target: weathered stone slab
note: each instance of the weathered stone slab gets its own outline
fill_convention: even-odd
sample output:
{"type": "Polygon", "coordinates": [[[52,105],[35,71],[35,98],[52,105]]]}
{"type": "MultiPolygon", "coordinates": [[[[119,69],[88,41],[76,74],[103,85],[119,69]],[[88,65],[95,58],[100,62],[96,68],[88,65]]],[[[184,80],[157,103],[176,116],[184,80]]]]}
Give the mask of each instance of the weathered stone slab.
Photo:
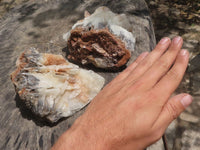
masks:
{"type": "Polygon", "coordinates": [[[181,141],[182,147],[181,149],[184,150],[199,150],[200,146],[200,134],[199,130],[190,130],[192,129],[184,131],[184,133],[183,133],[181,141]]]}
{"type": "MultiPolygon", "coordinates": [[[[28,110],[23,107],[23,105],[15,93],[14,88],[9,78],[9,74],[15,69],[15,62],[20,53],[31,46],[40,48],[42,52],[48,52],[66,55],[62,50],[66,45],[66,44],[62,38],[63,33],[66,33],[76,21],[82,18],[85,10],[92,12],[98,7],[103,5],[108,7],[116,13],[125,13],[129,18],[133,26],[133,31],[136,36],[136,45],[135,50],[129,64],[141,53],[144,51],[149,51],[153,49],[155,45],[155,40],[153,28],[151,20],[149,16],[148,9],[144,1],[145,0],[101,0],[103,1],[95,0],[51,0],[47,2],[39,0],[31,0],[16,7],[2,18],[0,22],[0,75],[1,73],[0,84],[1,88],[0,95],[0,149],[7,150],[16,150],[18,149],[23,150],[27,149],[32,150],[36,150],[41,149],[45,150],[50,148],[61,134],[69,128],[77,117],[83,113],[84,109],[81,111],[68,118],[63,120],[56,124],[49,124],[39,119],[28,110]]],[[[110,73],[101,71],[97,71],[106,78],[108,84],[118,73],[110,73]]]]}

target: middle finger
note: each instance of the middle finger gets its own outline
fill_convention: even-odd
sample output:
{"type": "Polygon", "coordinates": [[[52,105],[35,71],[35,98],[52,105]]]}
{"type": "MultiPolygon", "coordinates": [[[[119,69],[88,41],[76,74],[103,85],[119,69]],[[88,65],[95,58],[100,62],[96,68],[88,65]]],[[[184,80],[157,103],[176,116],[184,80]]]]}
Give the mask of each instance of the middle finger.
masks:
{"type": "Polygon", "coordinates": [[[152,65],[153,64],[159,59],[168,48],[171,42],[172,41],[168,38],[166,37],[164,38],[159,42],[155,48],[145,59],[140,62],[140,64],[138,64],[136,68],[131,72],[130,73],[127,77],[126,80],[126,82],[131,83],[133,82],[143,75],[152,65]]]}
{"type": "Polygon", "coordinates": [[[143,86],[139,87],[143,90],[147,90],[153,87],[162,77],[170,68],[173,64],[177,56],[181,49],[183,42],[182,38],[181,37],[177,37],[173,39],[172,43],[169,48],[166,52],[165,54],[164,54],[149,68],[139,80],[143,80],[142,81],[147,84],[143,84],[143,86]]]}

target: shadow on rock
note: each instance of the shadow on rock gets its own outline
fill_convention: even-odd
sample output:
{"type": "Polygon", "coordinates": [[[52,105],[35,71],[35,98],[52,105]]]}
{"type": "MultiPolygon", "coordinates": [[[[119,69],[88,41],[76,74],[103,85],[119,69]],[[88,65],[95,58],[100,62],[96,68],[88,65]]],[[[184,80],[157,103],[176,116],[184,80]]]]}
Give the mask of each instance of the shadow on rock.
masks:
{"type": "Polygon", "coordinates": [[[39,5],[37,4],[33,4],[27,5],[29,4],[24,4],[23,6],[19,8],[19,12],[21,16],[20,17],[18,20],[21,22],[23,22],[27,20],[32,19],[31,15],[38,9],[39,9],[39,5]]]}

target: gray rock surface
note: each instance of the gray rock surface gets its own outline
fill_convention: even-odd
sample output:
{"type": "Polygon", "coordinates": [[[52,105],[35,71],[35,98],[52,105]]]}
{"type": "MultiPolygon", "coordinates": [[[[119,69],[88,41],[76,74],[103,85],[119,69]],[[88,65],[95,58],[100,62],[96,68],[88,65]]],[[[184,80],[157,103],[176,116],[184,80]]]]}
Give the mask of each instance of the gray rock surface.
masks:
{"type": "MultiPolygon", "coordinates": [[[[15,62],[20,53],[27,48],[32,47],[40,48],[42,52],[48,52],[65,55],[65,52],[62,51],[66,44],[62,39],[62,34],[67,32],[76,21],[83,18],[84,10],[87,10],[92,13],[97,7],[104,5],[108,7],[116,13],[126,13],[133,25],[133,27],[136,37],[136,47],[129,64],[141,53],[144,51],[149,51],[153,49],[155,45],[155,40],[153,28],[146,4],[143,0],[115,0],[117,1],[109,0],[100,1],[96,0],[50,0],[46,1],[36,0],[31,0],[24,3],[19,4],[8,12],[3,15],[0,21],[0,72],[1,76],[0,81],[0,116],[0,149],[5,150],[36,150],[41,149],[45,150],[50,148],[55,142],[61,134],[69,128],[77,117],[83,113],[84,109],[75,114],[71,117],[65,119],[55,124],[50,124],[39,119],[23,106],[23,104],[15,93],[14,88],[9,78],[10,73],[15,69],[15,62]]],[[[98,70],[98,72],[106,78],[107,83],[115,77],[118,73],[107,73],[98,70]]]]}
{"type": "Polygon", "coordinates": [[[192,123],[198,123],[200,120],[200,118],[197,116],[195,116],[185,112],[183,112],[179,117],[181,118],[179,119],[192,123]]]}
{"type": "Polygon", "coordinates": [[[199,150],[200,148],[200,131],[198,130],[189,130],[191,129],[184,131],[183,134],[181,141],[182,146],[181,150],[199,150]]]}

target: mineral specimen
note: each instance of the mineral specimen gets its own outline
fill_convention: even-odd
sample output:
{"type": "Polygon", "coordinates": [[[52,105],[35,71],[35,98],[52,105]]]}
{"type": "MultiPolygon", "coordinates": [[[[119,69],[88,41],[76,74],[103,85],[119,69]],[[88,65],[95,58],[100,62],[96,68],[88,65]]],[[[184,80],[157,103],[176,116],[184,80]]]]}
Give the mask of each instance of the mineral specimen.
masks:
{"type": "Polygon", "coordinates": [[[69,52],[68,59],[78,62],[82,64],[92,64],[99,68],[110,69],[115,69],[125,65],[131,56],[131,52],[134,51],[135,39],[133,35],[130,31],[132,31],[132,27],[127,18],[124,14],[119,14],[121,15],[116,14],[111,11],[106,7],[99,7],[91,16],[87,11],[84,19],[79,21],[73,25],[72,30],[62,36],[67,42],[69,52]]]}
{"type": "Polygon", "coordinates": [[[16,63],[17,68],[11,75],[12,82],[14,83],[17,92],[28,108],[32,110],[36,114],[47,119],[52,122],[56,122],[58,120],[63,117],[67,117],[71,115],[82,108],[92,100],[96,95],[100,91],[104,84],[104,78],[97,74],[92,71],[79,68],[78,66],[68,62],[61,55],[57,55],[44,53],[39,53],[36,49],[32,48],[21,54],[16,63]]]}

